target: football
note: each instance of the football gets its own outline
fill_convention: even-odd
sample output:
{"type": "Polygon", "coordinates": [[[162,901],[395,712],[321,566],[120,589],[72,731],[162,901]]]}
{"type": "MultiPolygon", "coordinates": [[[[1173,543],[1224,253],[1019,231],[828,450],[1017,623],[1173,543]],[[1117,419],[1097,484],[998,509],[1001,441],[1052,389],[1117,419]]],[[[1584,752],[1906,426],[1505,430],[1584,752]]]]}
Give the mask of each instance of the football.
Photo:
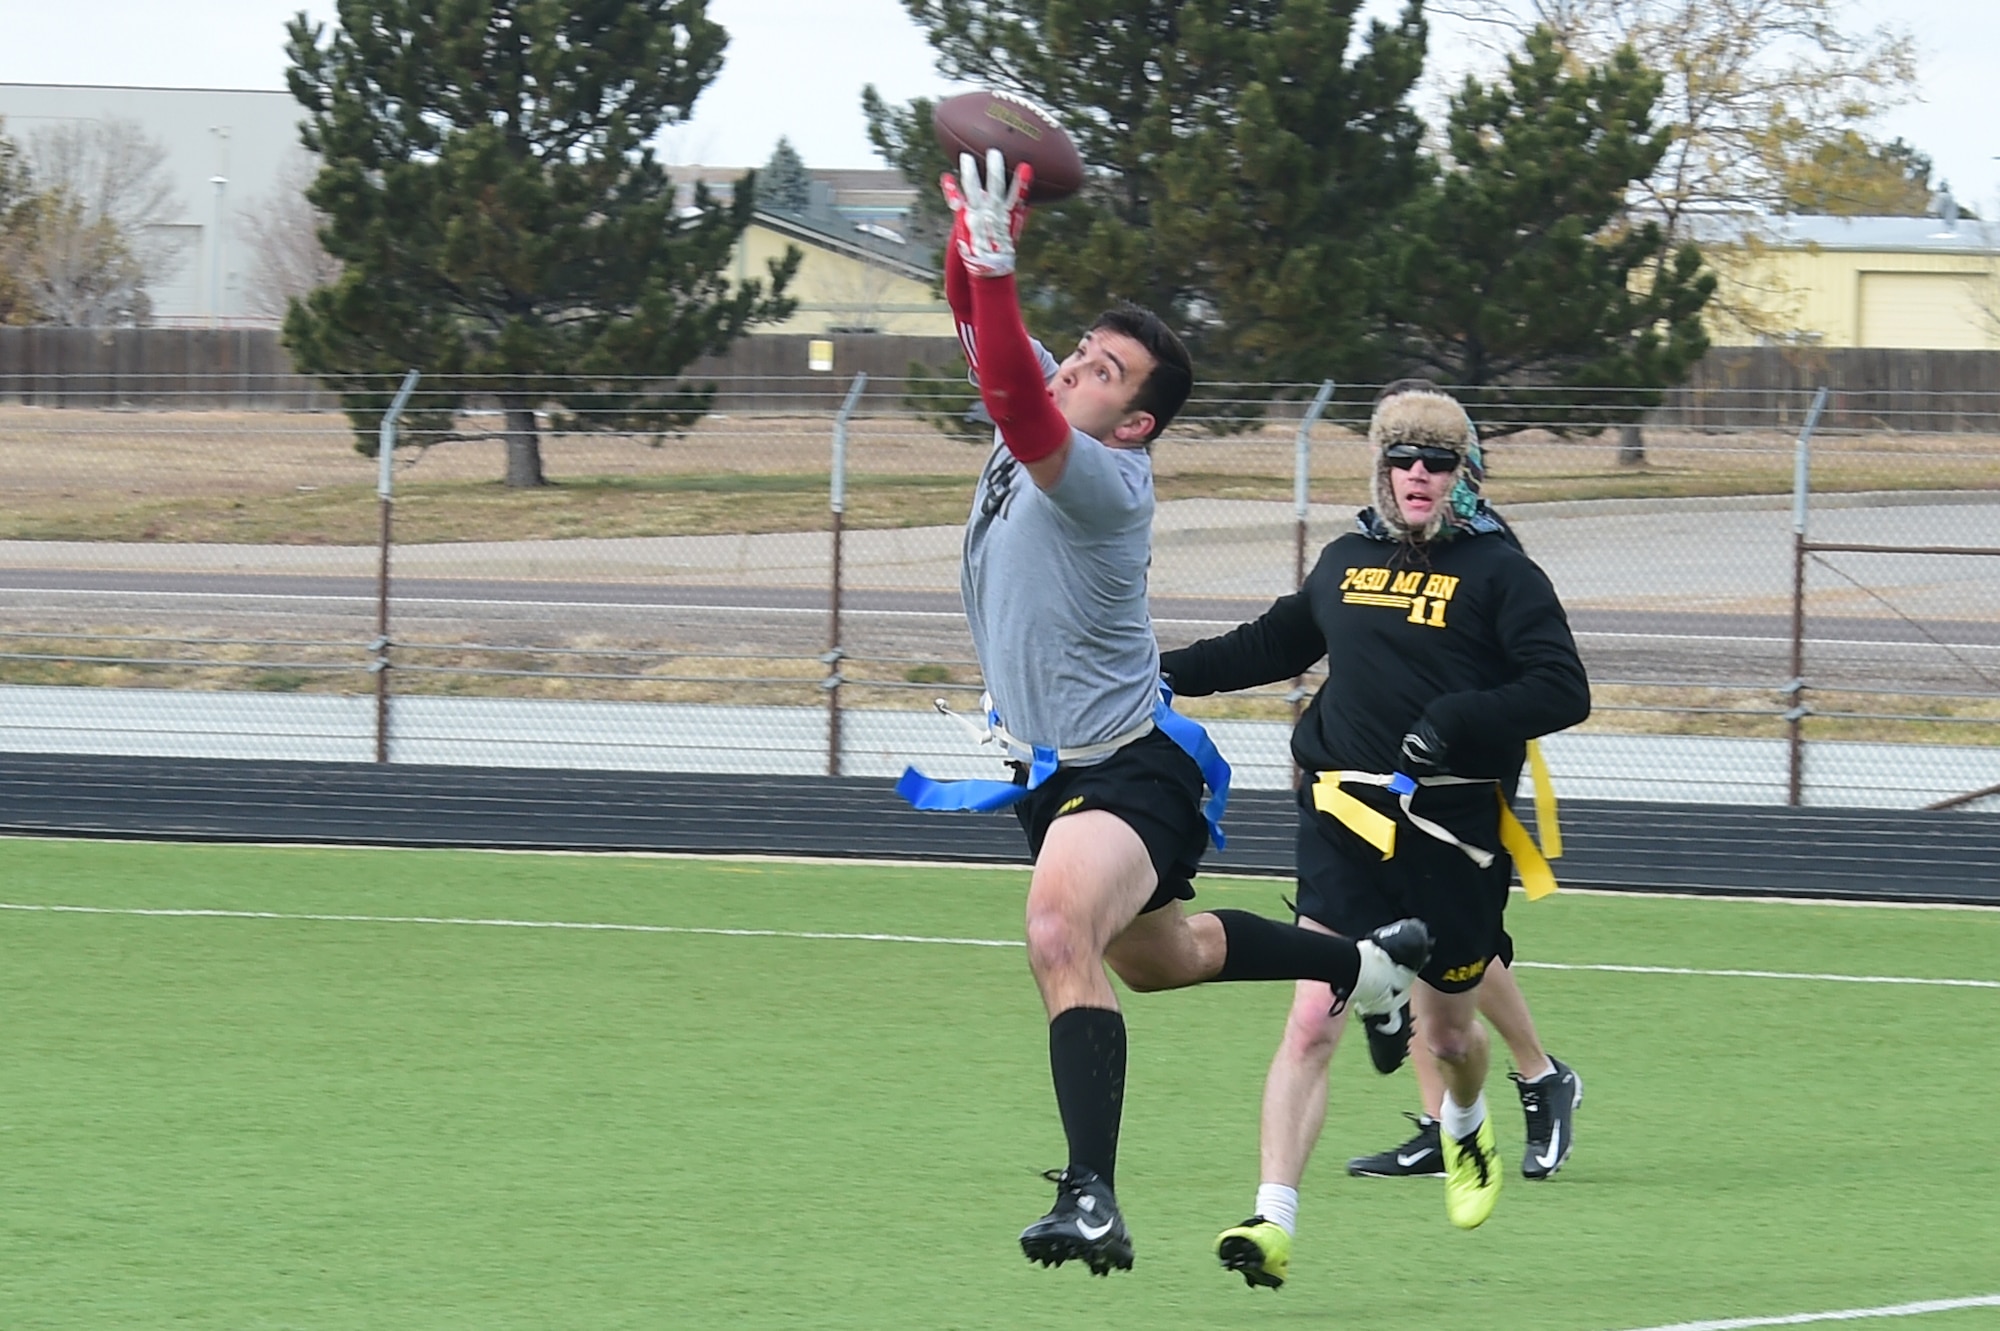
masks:
{"type": "Polygon", "coordinates": [[[988,149],[999,148],[1010,170],[1025,162],[1034,172],[1027,200],[1032,203],[1048,203],[1073,195],[1083,184],[1083,164],[1072,140],[1047,112],[1015,94],[998,91],[975,91],[946,98],[935,104],[932,128],[954,171],[961,153],[971,153],[983,166],[988,149]]]}

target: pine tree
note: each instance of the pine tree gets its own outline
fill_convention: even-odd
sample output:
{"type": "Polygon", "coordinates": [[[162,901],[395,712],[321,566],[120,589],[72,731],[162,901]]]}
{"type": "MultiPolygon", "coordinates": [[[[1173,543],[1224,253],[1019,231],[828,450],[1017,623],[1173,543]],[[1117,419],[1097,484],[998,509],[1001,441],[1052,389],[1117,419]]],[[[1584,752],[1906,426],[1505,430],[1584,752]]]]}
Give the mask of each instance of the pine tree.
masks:
{"type": "MultiPolygon", "coordinates": [[[[1420,181],[1419,123],[1405,100],[1421,71],[1426,31],[1416,2],[1395,25],[1371,24],[1366,41],[1350,55],[1359,0],[904,0],[905,7],[927,32],[945,77],[1013,90],[1050,109],[1074,137],[1090,176],[1085,192],[1039,212],[1024,237],[1020,266],[1036,331],[1064,338],[1116,300],[1133,300],[1159,311],[1188,337],[1201,379],[1274,379],[1369,373],[1380,359],[1367,322],[1381,223],[1420,181]]],[[[929,198],[946,163],[931,138],[927,101],[890,107],[870,87],[862,97],[875,146],[929,198]]]]}
{"type": "Polygon", "coordinates": [[[758,206],[796,213],[806,213],[811,207],[811,178],[802,159],[787,137],[781,137],[769,161],[756,181],[755,191],[758,206]]]}
{"type": "Polygon", "coordinates": [[[1404,209],[1397,227],[1406,238],[1385,309],[1409,369],[1426,370],[1451,387],[1509,386],[1503,405],[1474,410],[1484,430],[1498,433],[1542,423],[1559,429],[1628,421],[1659,400],[1658,387],[1677,382],[1708,347],[1699,314],[1716,285],[1691,244],[1670,251],[1659,225],[1627,216],[1627,193],[1654,170],[1672,131],[1652,128],[1651,111],[1661,83],[1626,47],[1597,67],[1570,68],[1548,29],[1539,29],[1491,87],[1469,79],[1449,104],[1450,165],[1404,209]]]}
{"type": "MultiPolygon", "coordinates": [[[[663,126],[683,120],[719,69],[727,34],[706,16],[706,0],[340,0],[334,33],[300,16],[290,24],[288,87],[308,112],[301,139],[324,163],[307,197],[328,218],[321,239],[344,270],[338,280],[290,304],[283,335],[299,367],[340,386],[363,451],[373,451],[384,377],[414,365],[442,382],[496,399],[504,412],[508,486],[542,484],[538,408],[589,409],[564,425],[666,430],[702,410],[706,394],[687,390],[637,398],[609,391],[614,379],[671,380],[700,355],[720,351],[754,324],[789,314],[784,292],[799,257],[771,264],[768,280],[730,285],[725,268],[753,213],[753,185],[723,204],[697,188],[691,209],[677,209],[674,185],[646,145],[663,126]]],[[[430,429],[449,429],[450,402],[434,398],[430,429]]]]}

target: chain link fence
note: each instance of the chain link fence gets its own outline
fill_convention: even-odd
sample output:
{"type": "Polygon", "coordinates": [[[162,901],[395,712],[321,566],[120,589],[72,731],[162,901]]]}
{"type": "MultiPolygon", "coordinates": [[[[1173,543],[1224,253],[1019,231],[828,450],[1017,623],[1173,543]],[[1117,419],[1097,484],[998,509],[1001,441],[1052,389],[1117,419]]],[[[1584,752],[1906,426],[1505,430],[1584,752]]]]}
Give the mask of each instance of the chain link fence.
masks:
{"type": "MultiPolygon", "coordinates": [[[[87,384],[43,384],[0,406],[0,749],[491,765],[891,776],[911,761],[940,776],[994,774],[933,700],[971,711],[981,688],[957,596],[961,526],[991,432],[965,418],[972,394],[948,378],[854,381],[823,375],[722,382],[705,412],[653,385],[419,381],[384,475],[371,451],[397,379],[359,385],[372,410],[352,420],[294,382],[237,385],[241,408],[178,409],[173,382],[150,383],[141,409],[87,384]],[[502,482],[531,453],[549,484],[519,489],[502,482]]],[[[1592,720],[1545,745],[1560,791],[1569,796],[1710,802],[2000,809],[2000,409],[2000,395],[1844,394],[1819,404],[1812,392],[1708,389],[1670,395],[1635,424],[1620,394],[1470,393],[1473,417],[1508,430],[1487,441],[1488,492],[1565,598],[1596,692],[1592,720]]],[[[1208,385],[1154,451],[1158,502],[1150,592],[1163,646],[1223,631],[1269,606],[1367,501],[1369,457],[1363,436],[1373,386],[1208,385]]],[[[1192,702],[1248,787],[1287,785],[1294,687],[1192,702]]]]}

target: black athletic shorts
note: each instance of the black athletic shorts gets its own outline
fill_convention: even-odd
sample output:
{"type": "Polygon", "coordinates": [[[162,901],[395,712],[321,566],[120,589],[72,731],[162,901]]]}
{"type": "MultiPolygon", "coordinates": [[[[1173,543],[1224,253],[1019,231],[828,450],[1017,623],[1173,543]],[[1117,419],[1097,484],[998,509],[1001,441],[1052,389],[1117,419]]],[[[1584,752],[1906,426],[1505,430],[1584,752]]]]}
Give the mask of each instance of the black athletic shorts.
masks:
{"type": "MultiPolygon", "coordinates": [[[[1195,896],[1192,883],[1208,841],[1208,830],[1202,812],[1203,779],[1195,759],[1157,728],[1094,764],[1061,768],[1013,807],[1028,838],[1031,856],[1039,858],[1050,823],[1059,816],[1087,809],[1101,809],[1115,814],[1140,836],[1158,878],[1158,886],[1142,913],[1195,896]]],[[[1026,783],[1026,767],[1016,763],[1015,783],[1026,783]]]]}
{"type": "MultiPolygon", "coordinates": [[[[1441,992],[1460,992],[1473,988],[1495,956],[1511,964],[1512,944],[1502,924],[1513,869],[1510,856],[1500,850],[1498,805],[1491,786],[1425,787],[1415,797],[1414,809],[1472,845],[1497,851],[1492,865],[1482,870],[1458,848],[1427,835],[1398,817],[1395,855],[1389,859],[1333,817],[1314,808],[1309,781],[1300,790],[1301,811],[1297,837],[1298,912],[1344,936],[1357,939],[1394,920],[1411,916],[1424,920],[1434,938],[1433,956],[1420,977],[1441,992]]],[[[1350,785],[1344,789],[1383,813],[1397,812],[1392,795],[1350,785]]]]}

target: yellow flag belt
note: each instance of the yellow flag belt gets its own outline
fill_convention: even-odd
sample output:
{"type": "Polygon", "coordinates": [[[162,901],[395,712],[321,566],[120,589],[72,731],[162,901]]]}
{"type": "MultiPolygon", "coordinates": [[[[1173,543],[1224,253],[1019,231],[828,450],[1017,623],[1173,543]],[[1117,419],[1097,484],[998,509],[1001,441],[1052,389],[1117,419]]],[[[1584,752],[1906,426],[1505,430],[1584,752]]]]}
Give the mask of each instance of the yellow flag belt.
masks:
{"type": "Polygon", "coordinates": [[[1373,785],[1396,793],[1404,818],[1420,832],[1459,848],[1482,869],[1492,864],[1496,853],[1467,844],[1443,826],[1412,811],[1414,794],[1421,785],[1494,784],[1500,810],[1501,847],[1512,857],[1530,901],[1555,893],[1557,884],[1548,861],[1562,856],[1557,802],[1542,753],[1534,740],[1527,747],[1541,847],[1517,818],[1496,783],[1474,778],[1439,776],[1413,779],[1401,774],[1379,774],[1347,770],[1318,772],[1313,788],[1313,806],[1342,823],[1388,859],[1394,856],[1398,823],[1341,788],[1346,784],[1373,785]]]}

